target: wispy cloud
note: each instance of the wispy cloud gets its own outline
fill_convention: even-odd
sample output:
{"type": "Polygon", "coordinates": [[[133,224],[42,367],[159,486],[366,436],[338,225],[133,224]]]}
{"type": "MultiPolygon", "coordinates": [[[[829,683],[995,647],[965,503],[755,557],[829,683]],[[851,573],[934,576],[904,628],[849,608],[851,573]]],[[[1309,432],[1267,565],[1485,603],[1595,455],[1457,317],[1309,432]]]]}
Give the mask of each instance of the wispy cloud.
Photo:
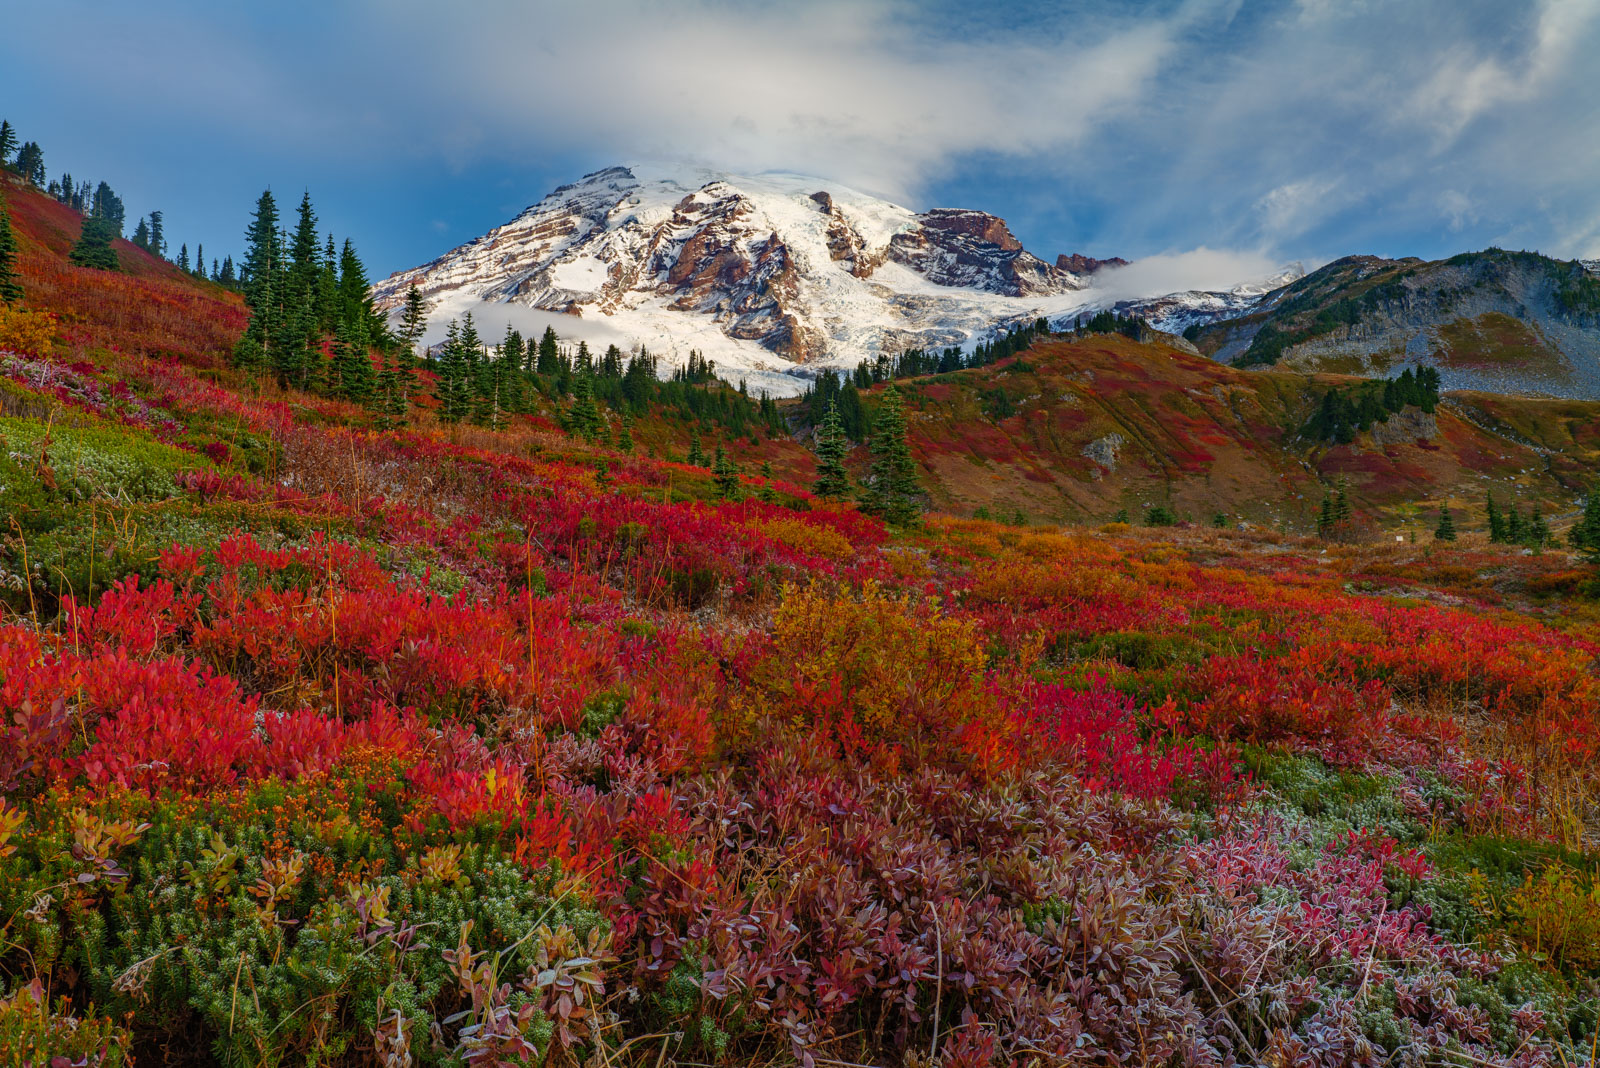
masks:
{"type": "MultiPolygon", "coordinates": [[[[1018,1],[979,7],[952,0],[676,0],[489,0],[449,5],[427,0],[354,0],[347,5],[228,6],[197,0],[155,0],[124,10],[85,0],[57,0],[18,11],[7,26],[34,45],[0,73],[2,95],[34,97],[48,85],[64,116],[104,115],[123,129],[177,122],[196,141],[370,176],[377,169],[483,183],[483,175],[671,156],[730,170],[780,169],[817,174],[918,204],[955,200],[1007,214],[1045,254],[1092,243],[1095,251],[1145,257],[1171,248],[1232,248],[1282,261],[1364,251],[1423,254],[1505,239],[1559,253],[1593,252],[1600,207],[1600,105],[1588,59],[1600,50],[1600,0],[1268,0],[1018,1]]],[[[446,211],[424,206],[412,226],[425,233],[446,211]]]]}

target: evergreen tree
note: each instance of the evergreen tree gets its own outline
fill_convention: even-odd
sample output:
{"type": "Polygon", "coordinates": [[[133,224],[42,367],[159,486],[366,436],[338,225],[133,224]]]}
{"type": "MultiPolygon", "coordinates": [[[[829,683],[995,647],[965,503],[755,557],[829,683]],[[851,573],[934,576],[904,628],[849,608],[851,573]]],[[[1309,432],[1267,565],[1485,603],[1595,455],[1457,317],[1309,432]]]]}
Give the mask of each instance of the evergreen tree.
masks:
{"type": "Polygon", "coordinates": [[[436,373],[435,397],[438,401],[438,417],[444,423],[458,423],[470,413],[472,402],[471,384],[468,375],[468,362],[464,354],[458,324],[452,319],[447,329],[446,338],[440,351],[436,373]]]}
{"type": "Polygon", "coordinates": [[[0,167],[9,166],[12,152],[16,149],[18,142],[15,131],[8,120],[0,120],[0,167]]]}
{"type": "Polygon", "coordinates": [[[211,281],[215,283],[220,283],[220,278],[221,272],[218,260],[213,256],[209,277],[211,281]]]}
{"type": "Polygon", "coordinates": [[[232,287],[237,286],[237,279],[233,262],[230,255],[224,257],[218,281],[225,286],[232,287]]]}
{"type": "Polygon", "coordinates": [[[180,248],[180,252],[176,264],[179,269],[185,273],[189,273],[191,268],[186,243],[183,243],[180,248]]]}
{"type": "Polygon", "coordinates": [[[1220,511],[1215,513],[1212,518],[1212,527],[1218,529],[1226,529],[1229,525],[1229,520],[1226,514],[1220,511]]]}
{"type": "Polygon", "coordinates": [[[43,188],[46,184],[46,174],[42,150],[36,142],[28,141],[21,146],[12,167],[24,180],[37,188],[43,188]]]}
{"type": "Polygon", "coordinates": [[[914,523],[920,513],[920,493],[915,464],[906,438],[907,426],[901,396],[892,383],[883,395],[874,424],[870,445],[874,458],[870,479],[862,499],[862,509],[895,525],[904,526],[914,523]]]}
{"type": "Polygon", "coordinates": [[[702,450],[700,438],[697,432],[692,431],[688,453],[685,461],[689,466],[706,467],[706,459],[702,450]]]}
{"type": "Polygon", "coordinates": [[[836,403],[830,403],[827,414],[818,430],[817,439],[817,475],[812,488],[815,494],[826,499],[837,499],[847,497],[850,492],[850,480],[843,462],[848,449],[836,403]]]}
{"type": "Polygon", "coordinates": [[[0,304],[14,304],[22,298],[22,290],[15,269],[17,247],[3,190],[0,190],[0,304]]]}
{"type": "Polygon", "coordinates": [[[110,226],[114,238],[121,238],[125,219],[125,211],[123,203],[105,181],[98,183],[94,196],[92,214],[105,220],[110,226]]]}
{"type": "Polygon", "coordinates": [[[147,220],[141,216],[131,239],[131,243],[144,250],[149,251],[149,232],[147,220]]]}
{"type": "Polygon", "coordinates": [[[247,230],[244,268],[246,280],[245,300],[251,315],[244,335],[235,353],[236,362],[248,369],[259,369],[262,365],[281,366],[282,361],[274,359],[274,346],[279,337],[282,317],[281,298],[283,266],[276,205],[271,192],[267,189],[258,199],[252,222],[247,230]]]}
{"type": "Polygon", "coordinates": [[[1600,561],[1600,482],[1590,488],[1582,516],[1573,526],[1569,532],[1569,542],[1574,549],[1584,554],[1592,560],[1600,561]]]}
{"type": "Polygon", "coordinates": [[[1551,539],[1551,533],[1547,522],[1543,516],[1538,502],[1533,505],[1525,537],[1528,544],[1537,550],[1541,550],[1551,539]]]}
{"type": "Polygon", "coordinates": [[[716,447],[712,470],[719,495],[724,499],[736,501],[740,498],[741,492],[739,468],[726,453],[723,444],[719,441],[716,447]]]}
{"type": "Polygon", "coordinates": [[[428,320],[425,302],[418,287],[413,283],[408,289],[399,329],[398,336],[403,347],[414,355],[416,347],[426,330],[428,320]]]}
{"type": "Polygon", "coordinates": [[[620,417],[620,427],[617,444],[620,451],[632,452],[636,446],[631,433],[632,421],[629,415],[625,411],[620,417]]]}
{"type": "Polygon", "coordinates": [[[587,441],[593,442],[603,430],[604,424],[594,399],[592,378],[588,375],[577,375],[574,380],[573,401],[566,414],[564,422],[568,432],[582,437],[587,441]]]}
{"type": "Polygon", "coordinates": [[[163,212],[154,209],[149,216],[149,241],[148,248],[152,255],[159,257],[164,257],[166,246],[163,227],[163,212]]]}
{"type": "Polygon", "coordinates": [[[204,256],[203,255],[203,245],[197,243],[197,248],[194,266],[194,276],[204,281],[206,276],[204,256]]]}
{"type": "Polygon", "coordinates": [[[352,242],[346,238],[340,255],[339,274],[339,291],[345,319],[360,320],[368,336],[376,343],[381,343],[387,334],[387,325],[382,315],[373,305],[370,290],[370,283],[352,242]]]}
{"type": "Polygon", "coordinates": [[[558,338],[552,327],[547,327],[539,341],[536,371],[541,376],[556,376],[560,370],[560,359],[558,338]]]}
{"type": "Polygon", "coordinates": [[[1318,538],[1329,538],[1333,524],[1333,502],[1332,495],[1325,492],[1317,520],[1316,526],[1318,538]]]}
{"type": "Polygon", "coordinates": [[[83,220],[80,237],[69,254],[69,261],[79,266],[108,270],[118,270],[119,266],[115,251],[110,244],[115,235],[110,221],[100,216],[90,215],[83,220]]]}
{"type": "Polygon", "coordinates": [[[376,374],[372,365],[364,324],[359,318],[342,324],[336,336],[330,373],[329,393],[360,404],[367,404],[375,394],[376,374]]]}
{"type": "Polygon", "coordinates": [[[1486,508],[1490,542],[1499,543],[1506,540],[1506,531],[1505,526],[1491,490],[1487,495],[1487,503],[1486,508]]]}
{"type": "Polygon", "coordinates": [[[1454,526],[1452,517],[1448,508],[1443,506],[1439,523],[1434,533],[1435,541],[1453,542],[1457,540],[1457,536],[1454,526]]]}

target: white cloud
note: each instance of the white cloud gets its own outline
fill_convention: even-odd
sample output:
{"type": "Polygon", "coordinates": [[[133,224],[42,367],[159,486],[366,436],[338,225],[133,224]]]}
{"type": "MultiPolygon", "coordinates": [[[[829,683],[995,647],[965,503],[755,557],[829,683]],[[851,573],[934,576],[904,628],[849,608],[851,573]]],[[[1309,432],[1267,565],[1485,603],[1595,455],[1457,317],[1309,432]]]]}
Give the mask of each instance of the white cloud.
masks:
{"type": "Polygon", "coordinates": [[[1185,252],[1169,252],[1143,257],[1124,267],[1102,269],[1089,277],[1093,295],[1110,301],[1193,290],[1210,291],[1225,290],[1239,284],[1262,281],[1278,273],[1285,266],[1261,251],[1214,249],[1202,247],[1185,252]]]}
{"type": "Polygon", "coordinates": [[[470,115],[483,130],[478,148],[533,152],[549,146],[609,152],[614,158],[684,157],[735,170],[791,169],[902,194],[958,158],[972,153],[1045,154],[1071,149],[1104,124],[1116,121],[1141,97],[1198,11],[1040,33],[953,37],[930,33],[914,5],[900,1],[755,6],[700,0],[665,5],[639,0],[593,0],[581,4],[490,1],[464,9],[428,2],[373,4],[370,16],[395,52],[426,54],[423,68],[411,72],[444,97],[426,104],[450,130],[450,114],[470,115]]]}

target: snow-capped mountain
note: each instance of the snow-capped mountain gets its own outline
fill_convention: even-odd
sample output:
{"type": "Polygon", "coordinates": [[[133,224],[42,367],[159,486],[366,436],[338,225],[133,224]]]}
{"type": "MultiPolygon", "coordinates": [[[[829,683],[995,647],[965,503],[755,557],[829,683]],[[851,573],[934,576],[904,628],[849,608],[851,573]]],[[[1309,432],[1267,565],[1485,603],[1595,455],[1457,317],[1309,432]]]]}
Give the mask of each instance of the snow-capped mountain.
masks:
{"type": "MultiPolygon", "coordinates": [[[[820,366],[852,366],[862,359],[911,347],[972,346],[1005,325],[1044,316],[1059,319],[1111,303],[1097,298],[1091,279],[1066,266],[1102,262],[1068,255],[1051,264],[1026,251],[1001,219],[980,211],[938,209],[921,213],[822,179],[786,174],[735,176],[707,171],[630,166],[609,168],[557,189],[509,222],[421,267],[397,273],[374,288],[379,307],[397,308],[414,282],[430,303],[433,338],[450,319],[472,310],[484,336],[492,338],[509,323],[529,334],[554,324],[558,335],[595,344],[644,345],[670,365],[695,349],[715,361],[721,375],[779,395],[797,393],[820,366]]],[[[1214,301],[1212,293],[1171,297],[1171,310],[1214,301]]],[[[1260,296],[1240,292],[1222,302],[1236,315],[1260,296]]]]}

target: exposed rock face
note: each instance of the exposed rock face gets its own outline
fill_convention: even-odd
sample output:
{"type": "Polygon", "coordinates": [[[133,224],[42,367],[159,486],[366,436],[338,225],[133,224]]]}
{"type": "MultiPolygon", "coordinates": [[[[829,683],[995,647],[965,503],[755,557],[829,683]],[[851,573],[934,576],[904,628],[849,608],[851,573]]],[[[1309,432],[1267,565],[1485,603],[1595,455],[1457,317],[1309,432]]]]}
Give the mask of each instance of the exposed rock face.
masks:
{"type": "Polygon", "coordinates": [[[1057,255],[1056,268],[1077,275],[1091,274],[1105,267],[1116,267],[1127,266],[1130,262],[1120,257],[1113,257],[1106,259],[1098,259],[1075,253],[1057,255]]]}
{"type": "Polygon", "coordinates": [[[1017,296],[1065,292],[1082,287],[1076,276],[1052,266],[1026,252],[1002,220],[986,213],[961,209],[949,210],[939,209],[917,216],[918,227],[895,235],[889,243],[889,257],[941,285],[981,289],[1017,296]]]}
{"type": "Polygon", "coordinates": [[[1115,472],[1119,452],[1125,441],[1121,434],[1113,432],[1091,442],[1083,447],[1082,454],[1107,472],[1115,472]]]}
{"type": "Polygon", "coordinates": [[[1431,441],[1439,437],[1439,429],[1434,415],[1423,412],[1420,408],[1409,406],[1396,413],[1391,413],[1386,421],[1373,423],[1370,431],[1373,442],[1380,446],[1411,444],[1421,441],[1431,441]]]}

